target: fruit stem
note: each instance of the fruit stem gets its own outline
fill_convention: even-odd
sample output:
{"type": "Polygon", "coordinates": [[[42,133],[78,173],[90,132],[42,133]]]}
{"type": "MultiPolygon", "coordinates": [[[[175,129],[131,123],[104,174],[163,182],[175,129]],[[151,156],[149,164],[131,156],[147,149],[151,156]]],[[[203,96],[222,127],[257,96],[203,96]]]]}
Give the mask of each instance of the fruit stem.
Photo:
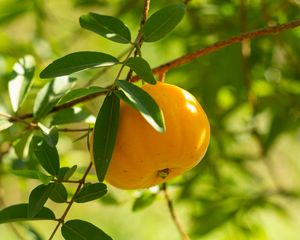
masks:
{"type": "Polygon", "coordinates": [[[169,175],[170,171],[170,169],[168,168],[166,168],[158,171],[158,176],[163,179],[164,179],[169,175]]]}

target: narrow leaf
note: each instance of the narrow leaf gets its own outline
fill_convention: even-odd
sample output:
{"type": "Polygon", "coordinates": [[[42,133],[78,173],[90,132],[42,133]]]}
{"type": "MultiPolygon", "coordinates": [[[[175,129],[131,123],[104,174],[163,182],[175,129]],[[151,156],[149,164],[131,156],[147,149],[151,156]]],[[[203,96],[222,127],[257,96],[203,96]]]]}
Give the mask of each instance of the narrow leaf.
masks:
{"type": "Polygon", "coordinates": [[[34,136],[31,141],[30,148],[33,152],[37,159],[45,170],[52,175],[57,175],[59,171],[59,157],[57,149],[54,147],[50,147],[46,141],[41,137],[37,136],[34,136]]]}
{"type": "Polygon", "coordinates": [[[111,95],[107,95],[99,112],[96,121],[94,129],[94,135],[93,150],[94,162],[98,179],[101,183],[104,180],[112,155],[116,139],[117,132],[119,120],[120,102],[119,98],[113,94],[109,94],[111,95]]]}
{"type": "Polygon", "coordinates": [[[75,197],[75,202],[80,203],[82,203],[94,200],[99,198],[103,196],[107,193],[107,188],[105,184],[101,183],[96,183],[94,184],[86,184],[75,197]]]}
{"type": "Polygon", "coordinates": [[[65,239],[66,240],[111,240],[113,239],[109,236],[103,231],[94,225],[88,222],[80,220],[72,220],[68,221],[62,226],[61,231],[62,234],[65,239]]]}
{"type": "Polygon", "coordinates": [[[136,199],[133,205],[132,210],[135,211],[141,210],[151,205],[154,201],[157,195],[153,193],[147,192],[146,192],[142,194],[142,195],[137,198],[136,199]]]}
{"type": "Polygon", "coordinates": [[[60,98],[74,85],[75,78],[65,77],[59,77],[52,80],[45,85],[38,93],[35,100],[33,109],[33,113],[35,118],[38,119],[50,112],[52,108],[56,105],[60,98]]]}
{"type": "Polygon", "coordinates": [[[57,145],[59,136],[58,129],[55,127],[53,127],[50,129],[46,127],[40,123],[38,123],[38,125],[42,131],[43,136],[45,140],[48,144],[49,146],[54,147],[57,145]]]}
{"type": "Polygon", "coordinates": [[[94,123],[95,122],[95,118],[86,108],[76,107],[71,107],[73,108],[68,108],[60,111],[54,114],[52,118],[51,124],[54,125],[66,124],[82,122],[90,123],[94,123]]]}
{"type": "Polygon", "coordinates": [[[57,176],[58,179],[61,180],[67,180],[73,175],[77,168],[77,165],[72,166],[71,168],[67,167],[64,167],[60,168],[59,172],[57,176]]]}
{"type": "Polygon", "coordinates": [[[151,84],[155,84],[156,82],[156,81],[152,73],[151,67],[150,66],[147,61],[140,57],[130,57],[126,63],[127,66],[131,68],[134,72],[146,82],[151,84]]]}
{"type": "Polygon", "coordinates": [[[90,86],[92,87],[85,88],[81,88],[72,90],[65,95],[60,99],[59,104],[62,104],[73,100],[82,97],[96,93],[103,93],[107,92],[107,89],[95,86],[90,86]]]}
{"type": "Polygon", "coordinates": [[[46,67],[40,74],[40,78],[49,78],[68,75],[76,72],[94,67],[98,67],[111,66],[119,63],[119,61],[114,57],[110,55],[99,52],[83,51],[81,52],[77,52],[69,54],[63,57],[56,60],[46,67]]]}
{"type": "Polygon", "coordinates": [[[24,159],[25,155],[26,155],[26,151],[28,146],[27,147],[28,139],[29,141],[31,135],[31,131],[26,132],[16,139],[13,143],[13,147],[18,158],[20,159],[24,159]]]}
{"type": "MultiPolygon", "coordinates": [[[[146,92],[144,90],[133,84],[123,80],[118,80],[117,82],[121,89],[124,93],[127,98],[125,102],[129,100],[132,104],[129,105],[134,106],[142,115],[145,119],[156,131],[161,132],[165,132],[165,124],[163,115],[159,107],[153,98],[146,92]]],[[[123,96],[121,95],[117,95],[121,97],[123,96]]]]}
{"type": "Polygon", "coordinates": [[[44,205],[48,199],[53,188],[53,186],[52,184],[46,185],[42,185],[44,184],[37,186],[36,188],[32,190],[29,197],[28,212],[28,217],[31,218],[37,215],[42,209],[44,205]]]}
{"type": "Polygon", "coordinates": [[[144,41],[147,42],[151,42],[159,40],[169,33],[170,32],[176,27],[183,17],[185,13],[185,5],[182,3],[175,3],[177,4],[172,4],[159,10],[150,16],[148,20],[146,22],[143,28],[143,33],[144,41]]]}
{"type": "Polygon", "coordinates": [[[10,170],[11,173],[21,177],[32,179],[37,179],[41,180],[44,184],[48,184],[53,178],[53,176],[49,176],[42,173],[38,171],[34,170],[22,169],[24,170],[10,170]]]}
{"type": "Polygon", "coordinates": [[[8,87],[10,99],[12,106],[14,112],[16,112],[24,101],[30,88],[31,83],[34,75],[35,67],[35,62],[33,57],[29,55],[28,55],[18,60],[18,61],[13,67],[13,76],[14,76],[8,83],[8,87]]]}
{"type": "Polygon", "coordinates": [[[52,187],[53,185],[52,190],[49,196],[49,198],[53,201],[57,203],[63,203],[67,201],[68,194],[66,189],[64,185],[61,183],[54,183],[53,182],[52,187]]]}
{"type": "Polygon", "coordinates": [[[49,208],[43,207],[38,214],[33,217],[28,217],[27,213],[28,211],[28,204],[19,204],[17,205],[13,205],[3,209],[0,212],[0,224],[3,223],[21,221],[43,220],[55,220],[55,216],[54,214],[49,208]]]}
{"type": "Polygon", "coordinates": [[[125,25],[122,21],[117,18],[111,16],[107,16],[94,13],[89,13],[80,17],[80,23],[81,27],[96,33],[112,41],[120,43],[130,43],[131,40],[131,36],[130,31],[125,25]]]}

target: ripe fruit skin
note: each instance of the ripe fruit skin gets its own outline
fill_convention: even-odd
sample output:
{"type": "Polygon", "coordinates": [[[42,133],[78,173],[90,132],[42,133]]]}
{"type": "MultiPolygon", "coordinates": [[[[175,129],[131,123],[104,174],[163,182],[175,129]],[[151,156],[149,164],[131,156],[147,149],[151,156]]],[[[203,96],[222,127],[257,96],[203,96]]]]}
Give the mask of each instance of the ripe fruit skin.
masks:
{"type": "Polygon", "coordinates": [[[116,143],[112,159],[107,172],[106,181],[116,187],[124,189],[132,189],[147,188],[161,183],[171,179],[194,167],[203,157],[208,147],[210,135],[210,129],[209,122],[205,113],[196,99],[188,92],[176,86],[159,82],[155,85],[144,84],[143,89],[152,96],[163,111],[166,127],[166,133],[160,133],[154,130],[144,119],[139,112],[121,101],[120,120],[116,143]]]}

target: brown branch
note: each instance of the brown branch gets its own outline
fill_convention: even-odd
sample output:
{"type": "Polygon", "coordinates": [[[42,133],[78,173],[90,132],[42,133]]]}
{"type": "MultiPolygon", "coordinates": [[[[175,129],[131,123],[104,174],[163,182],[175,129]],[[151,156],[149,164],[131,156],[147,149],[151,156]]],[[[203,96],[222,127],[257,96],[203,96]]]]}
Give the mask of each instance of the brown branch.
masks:
{"type": "MultiPolygon", "coordinates": [[[[104,95],[108,92],[106,91],[107,92],[103,92],[95,93],[81,97],[66,103],[58,105],[52,108],[53,109],[49,112],[51,113],[59,111],[64,109],[69,108],[79,103],[85,102],[86,101],[91,100],[99,96],[104,95]]],[[[24,119],[31,118],[34,116],[33,113],[29,113],[25,114],[18,116],[19,119],[24,119]]]]}
{"type": "MultiPolygon", "coordinates": [[[[152,70],[153,74],[158,74],[162,72],[165,72],[171,69],[187,63],[206,54],[211,53],[231,45],[242,42],[244,40],[249,39],[253,39],[258,37],[277,34],[283,31],[294,28],[300,26],[300,19],[292,21],[280,25],[263,28],[249,32],[240,34],[240,35],[232,37],[226,40],[222,40],[215,43],[207,47],[200,49],[195,52],[184,55],[176,59],[161,65],[157,67],[152,70]]],[[[129,81],[134,82],[140,79],[139,76],[135,76],[129,81]]]]}
{"type": "Polygon", "coordinates": [[[83,176],[79,182],[78,186],[72,198],[68,204],[68,205],[61,217],[58,219],[57,220],[58,222],[51,235],[49,238],[49,240],[52,240],[55,235],[61,224],[63,224],[67,215],[75,200],[76,195],[78,194],[81,188],[84,184],[85,182],[85,180],[92,166],[92,162],[91,161],[85,172],[83,176]]]}
{"type": "Polygon", "coordinates": [[[35,129],[33,128],[38,128],[38,125],[36,123],[28,122],[21,118],[14,116],[9,115],[4,113],[0,113],[0,117],[8,118],[6,119],[10,122],[18,122],[22,123],[26,125],[30,128],[35,129]]]}
{"type": "Polygon", "coordinates": [[[83,132],[87,131],[86,132],[90,130],[92,128],[58,128],[58,131],[63,132],[83,132]]]}
{"type": "MultiPolygon", "coordinates": [[[[140,26],[138,35],[142,36],[142,32],[141,32],[144,25],[147,19],[149,13],[150,5],[150,0],[145,0],[144,3],[144,8],[141,21],[140,22],[140,26]]],[[[140,49],[143,43],[143,39],[144,38],[140,37],[135,47],[134,56],[135,57],[139,54],[141,55],[140,49]]],[[[133,72],[133,71],[131,68],[128,72],[126,79],[126,81],[129,81],[131,79],[133,72]]]]}
{"type": "Polygon", "coordinates": [[[168,205],[168,208],[171,215],[172,219],[176,226],[182,238],[182,240],[190,240],[189,236],[187,234],[184,230],[175,212],[172,200],[171,199],[167,190],[167,184],[165,183],[163,183],[161,187],[161,188],[163,192],[168,205]]]}

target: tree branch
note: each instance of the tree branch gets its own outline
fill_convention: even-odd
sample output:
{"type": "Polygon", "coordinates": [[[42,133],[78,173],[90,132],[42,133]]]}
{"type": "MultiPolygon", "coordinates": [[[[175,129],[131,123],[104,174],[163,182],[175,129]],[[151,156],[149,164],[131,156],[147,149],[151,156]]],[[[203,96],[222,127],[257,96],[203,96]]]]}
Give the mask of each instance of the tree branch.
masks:
{"type": "MultiPolygon", "coordinates": [[[[153,69],[152,70],[153,74],[159,74],[167,71],[171,69],[187,63],[206,54],[214,52],[223,48],[234,44],[239,43],[247,39],[253,39],[258,37],[277,34],[284,31],[300,26],[300,19],[292,21],[280,25],[263,28],[249,32],[240,34],[241,35],[234,36],[226,40],[222,40],[215,43],[207,47],[200,49],[195,52],[184,55],[176,59],[161,65],[153,69]]],[[[139,76],[135,76],[129,81],[134,82],[140,79],[139,76]]]]}
{"type": "MultiPolygon", "coordinates": [[[[98,92],[100,93],[95,93],[87,95],[63,104],[58,105],[52,108],[53,109],[49,112],[51,113],[59,111],[64,109],[69,108],[79,103],[85,102],[86,101],[91,100],[99,96],[104,95],[108,92],[98,92]]],[[[34,116],[33,113],[29,113],[25,114],[18,116],[19,119],[24,119],[31,118],[34,116]]]]}
{"type": "Polygon", "coordinates": [[[190,240],[189,236],[187,234],[184,230],[175,212],[172,200],[171,199],[167,190],[167,184],[165,183],[163,183],[161,189],[162,189],[166,200],[168,205],[169,211],[171,215],[172,219],[176,226],[182,238],[182,240],[190,240]]]}
{"type": "Polygon", "coordinates": [[[52,240],[55,235],[61,224],[63,224],[66,217],[75,200],[76,195],[77,195],[84,184],[85,182],[85,180],[92,166],[92,162],[91,161],[85,172],[83,176],[79,182],[78,186],[72,198],[68,204],[68,205],[61,217],[58,219],[57,220],[58,222],[50,237],[49,236],[49,240],[52,240]]]}

